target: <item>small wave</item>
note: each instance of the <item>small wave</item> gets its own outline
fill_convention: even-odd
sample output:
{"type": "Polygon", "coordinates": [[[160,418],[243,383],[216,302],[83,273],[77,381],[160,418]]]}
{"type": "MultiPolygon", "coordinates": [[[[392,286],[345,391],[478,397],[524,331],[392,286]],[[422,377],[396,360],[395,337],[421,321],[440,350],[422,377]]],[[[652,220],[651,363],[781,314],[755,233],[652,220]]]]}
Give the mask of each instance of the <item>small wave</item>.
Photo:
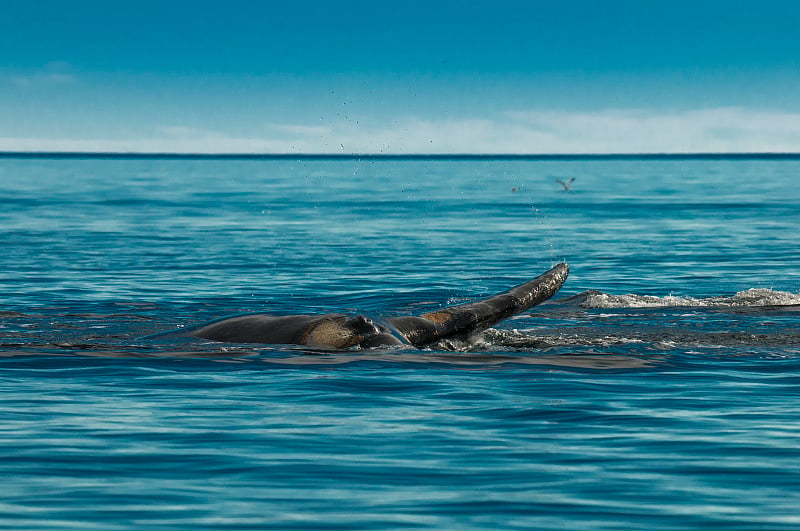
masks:
{"type": "Polygon", "coordinates": [[[579,306],[586,308],[650,308],[673,307],[756,307],[779,306],[795,306],[800,305],[800,294],[761,288],[750,288],[750,289],[738,292],[732,296],[717,296],[705,298],[672,295],[662,296],[627,294],[619,295],[608,294],[598,291],[588,291],[584,293],[579,306]]]}
{"type": "MultiPolygon", "coordinates": [[[[612,351],[634,355],[649,354],[654,351],[676,350],[685,350],[690,348],[711,349],[728,348],[739,349],[743,347],[764,348],[775,347],[781,349],[800,347],[800,333],[785,330],[781,331],[759,332],[736,330],[729,331],[697,330],[682,328],[659,328],[627,329],[625,334],[614,333],[614,329],[590,327],[584,327],[563,332],[545,332],[541,329],[525,330],[508,330],[490,329],[486,331],[468,348],[462,349],[463,352],[496,351],[553,351],[553,349],[577,349],[582,352],[612,351]]],[[[442,350],[448,350],[446,345],[436,345],[442,350]]]]}

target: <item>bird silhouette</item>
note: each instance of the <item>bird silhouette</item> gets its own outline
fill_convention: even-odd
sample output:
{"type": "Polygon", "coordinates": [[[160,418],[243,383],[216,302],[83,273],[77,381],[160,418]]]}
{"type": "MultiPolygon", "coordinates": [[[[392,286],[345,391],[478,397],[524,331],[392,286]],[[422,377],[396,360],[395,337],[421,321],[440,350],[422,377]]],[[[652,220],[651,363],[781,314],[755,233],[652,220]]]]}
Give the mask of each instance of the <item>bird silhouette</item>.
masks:
{"type": "Polygon", "coordinates": [[[575,178],[574,176],[567,181],[566,182],[561,179],[555,179],[556,181],[557,182],[561,184],[565,191],[570,191],[571,187],[571,184],[574,182],[575,178]]]}

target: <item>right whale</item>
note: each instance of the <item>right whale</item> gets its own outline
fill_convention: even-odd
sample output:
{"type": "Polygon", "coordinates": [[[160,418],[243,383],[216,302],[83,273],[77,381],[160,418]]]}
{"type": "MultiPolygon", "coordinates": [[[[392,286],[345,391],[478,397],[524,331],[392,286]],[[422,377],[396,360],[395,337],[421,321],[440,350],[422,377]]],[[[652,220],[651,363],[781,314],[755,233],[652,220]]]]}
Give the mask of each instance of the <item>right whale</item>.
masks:
{"type": "Polygon", "coordinates": [[[295,344],[324,349],[340,350],[358,346],[364,348],[398,345],[426,346],[443,339],[462,338],[484,330],[509,317],[522,312],[550,298],[560,289],[568,275],[568,264],[560,263],[541,275],[504,292],[476,302],[453,306],[415,316],[390,317],[383,322],[377,322],[365,316],[336,313],[317,315],[290,315],[248,314],[217,320],[183,332],[187,335],[219,342],[277,344],[295,344]]]}

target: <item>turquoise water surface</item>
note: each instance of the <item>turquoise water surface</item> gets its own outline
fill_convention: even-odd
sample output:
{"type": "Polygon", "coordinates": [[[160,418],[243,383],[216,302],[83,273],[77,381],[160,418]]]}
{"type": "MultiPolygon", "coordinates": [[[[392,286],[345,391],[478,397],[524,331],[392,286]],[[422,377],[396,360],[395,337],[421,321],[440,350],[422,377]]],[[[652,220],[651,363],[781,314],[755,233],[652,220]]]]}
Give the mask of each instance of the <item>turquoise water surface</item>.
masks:
{"type": "Polygon", "coordinates": [[[106,159],[0,158],[0,477],[0,527],[15,529],[686,529],[704,527],[747,529],[800,529],[800,191],[800,160],[746,159],[400,159],[106,159]],[[239,313],[363,313],[377,318],[420,313],[489,296],[534,277],[561,260],[570,263],[571,275],[554,299],[467,341],[442,342],[428,349],[396,348],[327,352],[296,346],[232,344],[156,334],[239,313]],[[555,181],[576,177],[569,192],[555,181]]]}

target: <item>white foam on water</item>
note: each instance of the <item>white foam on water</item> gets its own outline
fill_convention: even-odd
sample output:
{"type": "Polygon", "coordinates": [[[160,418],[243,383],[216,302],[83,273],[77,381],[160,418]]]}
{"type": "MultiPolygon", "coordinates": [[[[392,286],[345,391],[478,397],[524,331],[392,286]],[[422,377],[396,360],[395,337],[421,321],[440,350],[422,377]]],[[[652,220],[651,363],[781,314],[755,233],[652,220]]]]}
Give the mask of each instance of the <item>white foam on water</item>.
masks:
{"type": "Polygon", "coordinates": [[[645,308],[668,307],[751,307],[800,305],[800,294],[761,288],[750,288],[750,289],[738,292],[732,296],[718,296],[706,298],[699,298],[669,295],[665,296],[639,295],[631,294],[615,295],[594,291],[586,293],[586,299],[580,305],[585,308],[645,308]]]}

